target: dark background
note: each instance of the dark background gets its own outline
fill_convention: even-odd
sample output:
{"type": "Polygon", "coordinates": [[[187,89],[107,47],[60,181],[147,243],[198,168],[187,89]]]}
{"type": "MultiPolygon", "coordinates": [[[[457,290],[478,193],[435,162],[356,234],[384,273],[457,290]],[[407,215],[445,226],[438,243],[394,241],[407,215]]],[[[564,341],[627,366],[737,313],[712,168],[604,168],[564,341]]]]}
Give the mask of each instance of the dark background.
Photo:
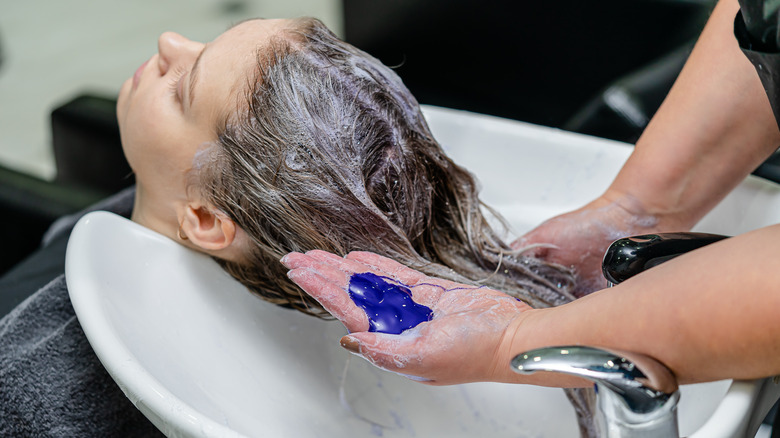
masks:
{"type": "MultiPolygon", "coordinates": [[[[421,103],[464,109],[551,126],[563,126],[598,93],[614,82],[682,48],[687,52],[704,25],[714,4],[710,1],[634,0],[485,1],[463,0],[396,0],[392,1],[344,0],[345,40],[392,65],[421,103]]],[[[657,79],[670,87],[676,72],[657,79]]],[[[667,90],[660,90],[662,100],[667,90]]]]}

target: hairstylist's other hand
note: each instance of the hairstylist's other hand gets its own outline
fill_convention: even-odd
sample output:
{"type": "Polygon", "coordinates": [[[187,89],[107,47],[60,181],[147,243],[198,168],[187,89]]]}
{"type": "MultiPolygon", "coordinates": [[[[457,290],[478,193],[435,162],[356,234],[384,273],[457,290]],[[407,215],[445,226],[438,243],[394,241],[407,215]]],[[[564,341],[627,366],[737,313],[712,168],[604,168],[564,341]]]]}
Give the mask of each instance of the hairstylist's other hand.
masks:
{"type": "Polygon", "coordinates": [[[322,251],[311,251],[305,254],[292,253],[282,258],[282,264],[291,269],[288,274],[291,279],[319,302],[327,310],[344,324],[351,333],[341,339],[342,346],[362,356],[379,367],[405,375],[419,377],[423,382],[439,385],[481,381],[516,381],[518,376],[510,371],[511,357],[508,346],[512,340],[506,333],[513,333],[525,315],[534,311],[527,305],[503,293],[484,287],[469,286],[427,276],[390,259],[372,253],[354,252],[344,258],[322,251]],[[414,301],[433,309],[433,318],[399,335],[368,332],[369,324],[365,312],[354,304],[348,293],[348,286],[352,273],[370,272],[393,279],[407,286],[412,292],[414,301]]]}
{"type": "Polygon", "coordinates": [[[577,274],[577,286],[574,292],[576,296],[583,296],[589,293],[606,287],[606,281],[603,276],[601,267],[604,254],[611,243],[619,238],[635,235],[659,232],[659,222],[655,217],[639,213],[640,209],[626,203],[613,201],[603,196],[577,210],[549,219],[512,243],[512,247],[516,249],[529,248],[527,253],[551,262],[574,268],[577,274]]]}

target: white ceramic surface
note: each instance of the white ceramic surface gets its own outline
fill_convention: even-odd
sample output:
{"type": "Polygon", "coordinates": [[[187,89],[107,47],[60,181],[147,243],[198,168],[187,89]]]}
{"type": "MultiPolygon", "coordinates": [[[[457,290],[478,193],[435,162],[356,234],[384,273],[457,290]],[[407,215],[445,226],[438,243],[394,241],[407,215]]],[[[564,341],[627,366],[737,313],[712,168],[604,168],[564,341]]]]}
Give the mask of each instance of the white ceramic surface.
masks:
{"type": "MultiPolygon", "coordinates": [[[[71,299],[81,324],[100,360],[131,401],[168,436],[367,437],[489,436],[494,437],[566,437],[577,436],[571,408],[560,390],[516,385],[474,384],[446,387],[428,387],[375,368],[341,350],[337,341],[345,331],[337,322],[325,322],[265,303],[247,292],[208,258],[111,213],[97,212],[84,217],[73,232],[67,251],[66,270],[71,299]]],[[[628,145],[502,119],[426,106],[425,113],[437,138],[456,161],[473,171],[483,183],[483,199],[507,217],[515,233],[522,233],[554,214],[574,209],[604,190],[630,152],[628,145]]],[[[749,383],[733,385],[729,381],[684,387],[680,407],[681,434],[690,435],[703,426],[719,405],[730,414],[717,416],[704,426],[716,431],[741,430],[756,387],[749,383]]],[[[733,235],[780,220],[780,189],[757,178],[749,178],[698,226],[700,230],[733,235]]],[[[732,435],[708,432],[707,437],[732,435]]]]}

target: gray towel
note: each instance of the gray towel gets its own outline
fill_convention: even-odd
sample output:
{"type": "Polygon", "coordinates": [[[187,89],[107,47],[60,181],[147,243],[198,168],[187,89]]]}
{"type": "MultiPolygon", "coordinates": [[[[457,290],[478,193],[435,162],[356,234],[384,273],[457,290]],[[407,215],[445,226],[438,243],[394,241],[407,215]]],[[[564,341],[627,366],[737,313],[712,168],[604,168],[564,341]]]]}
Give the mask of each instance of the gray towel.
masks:
{"type": "MultiPolygon", "coordinates": [[[[110,377],[93,352],[77,320],[68,295],[63,273],[24,301],[0,321],[0,437],[146,437],[162,435],[129,401],[110,377]]],[[[129,216],[133,191],[123,192],[84,212],[102,209],[129,216]]],[[[61,221],[58,225],[57,233],[69,233],[80,214],[61,221]]]]}

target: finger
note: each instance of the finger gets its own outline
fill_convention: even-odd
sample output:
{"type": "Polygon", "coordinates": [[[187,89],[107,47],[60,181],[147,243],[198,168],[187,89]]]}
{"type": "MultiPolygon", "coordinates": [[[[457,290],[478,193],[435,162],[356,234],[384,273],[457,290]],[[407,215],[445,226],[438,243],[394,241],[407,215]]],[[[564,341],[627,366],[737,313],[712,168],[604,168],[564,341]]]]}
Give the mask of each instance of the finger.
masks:
{"type": "Polygon", "coordinates": [[[361,251],[354,251],[347,254],[346,259],[359,262],[369,266],[383,273],[384,275],[392,277],[408,285],[413,285],[431,279],[426,275],[394,260],[374,253],[361,251]]]}
{"type": "Polygon", "coordinates": [[[510,247],[514,250],[518,250],[523,249],[526,245],[527,247],[527,239],[523,237],[521,237],[516,239],[510,243],[510,247]]]}
{"type": "Polygon", "coordinates": [[[317,271],[308,267],[299,267],[288,272],[288,277],[323,306],[326,310],[343,323],[350,332],[361,332],[369,329],[368,319],[363,309],[357,307],[343,287],[322,275],[317,271]]]}
{"type": "MultiPolygon", "coordinates": [[[[394,260],[374,253],[354,251],[343,258],[329,252],[318,250],[311,250],[306,253],[307,256],[325,263],[330,264],[347,273],[357,273],[370,272],[385,277],[389,277],[399,282],[408,287],[413,286],[422,281],[429,282],[433,280],[437,280],[404,265],[394,260]]],[[[448,280],[440,280],[444,282],[448,280]]]]}
{"type": "Polygon", "coordinates": [[[394,267],[402,267],[416,275],[416,277],[427,279],[429,281],[423,285],[426,287],[419,287],[413,282],[404,281],[377,266],[354,259],[348,258],[343,258],[327,252],[318,250],[313,250],[306,253],[309,256],[328,264],[342,271],[350,276],[354,273],[359,273],[370,272],[384,278],[393,284],[398,284],[410,290],[414,301],[421,304],[431,307],[437,302],[441,294],[450,284],[442,285],[437,283],[447,282],[446,280],[434,279],[426,276],[418,272],[404,266],[390,259],[371,253],[366,253],[384,261],[386,263],[391,261],[394,267]]]}
{"type": "MultiPolygon", "coordinates": [[[[388,275],[388,273],[369,264],[364,263],[358,260],[348,259],[340,257],[331,253],[319,250],[313,250],[306,253],[306,255],[323,263],[330,265],[333,269],[337,269],[344,273],[348,278],[347,283],[353,274],[369,272],[377,275],[393,283],[398,283],[406,288],[410,288],[408,283],[401,281],[397,281],[396,277],[388,275]]],[[[415,292],[412,297],[417,301],[415,292]]]]}
{"type": "MultiPolygon", "coordinates": [[[[327,259],[323,261],[322,259],[313,257],[309,254],[291,253],[282,258],[281,262],[286,267],[290,269],[307,268],[315,271],[346,290],[349,282],[350,274],[345,272],[337,267],[333,263],[329,263],[327,259]]],[[[335,258],[340,259],[340,257],[334,255],[335,258]]]]}
{"type": "Polygon", "coordinates": [[[538,241],[538,239],[532,236],[522,236],[511,243],[510,246],[513,250],[518,251],[520,255],[541,258],[545,258],[549,256],[551,250],[558,249],[558,246],[549,242],[542,241],[538,241]]]}
{"type": "Polygon", "coordinates": [[[419,346],[417,342],[418,336],[397,335],[369,332],[359,332],[342,337],[341,344],[344,348],[363,357],[374,365],[386,370],[410,376],[415,376],[428,381],[433,381],[425,374],[425,370],[422,366],[423,356],[419,350],[419,346]]]}
{"type": "Polygon", "coordinates": [[[420,285],[427,285],[446,290],[454,288],[460,288],[466,285],[449,280],[429,276],[415,269],[409,267],[392,259],[370,252],[353,251],[345,257],[349,260],[353,260],[358,261],[380,272],[384,275],[393,278],[410,287],[414,287],[420,285]]]}
{"type": "Polygon", "coordinates": [[[328,252],[320,250],[311,250],[305,254],[311,258],[330,265],[346,273],[348,276],[354,273],[372,272],[378,275],[383,275],[383,272],[377,270],[373,267],[354,260],[350,260],[328,252]]]}
{"type": "Polygon", "coordinates": [[[475,289],[476,287],[438,278],[430,277],[393,260],[373,253],[365,252],[352,252],[345,259],[331,253],[319,250],[313,250],[306,253],[306,256],[319,261],[343,272],[350,276],[354,273],[371,272],[387,280],[391,283],[398,284],[410,290],[414,301],[435,310],[436,305],[443,293],[454,290],[475,289]]]}
{"type": "Polygon", "coordinates": [[[374,267],[389,277],[394,278],[412,290],[414,301],[429,307],[438,312],[438,303],[445,294],[449,292],[480,289],[480,286],[464,284],[449,280],[429,276],[389,258],[368,252],[355,251],[347,255],[347,259],[353,259],[374,267]]]}

